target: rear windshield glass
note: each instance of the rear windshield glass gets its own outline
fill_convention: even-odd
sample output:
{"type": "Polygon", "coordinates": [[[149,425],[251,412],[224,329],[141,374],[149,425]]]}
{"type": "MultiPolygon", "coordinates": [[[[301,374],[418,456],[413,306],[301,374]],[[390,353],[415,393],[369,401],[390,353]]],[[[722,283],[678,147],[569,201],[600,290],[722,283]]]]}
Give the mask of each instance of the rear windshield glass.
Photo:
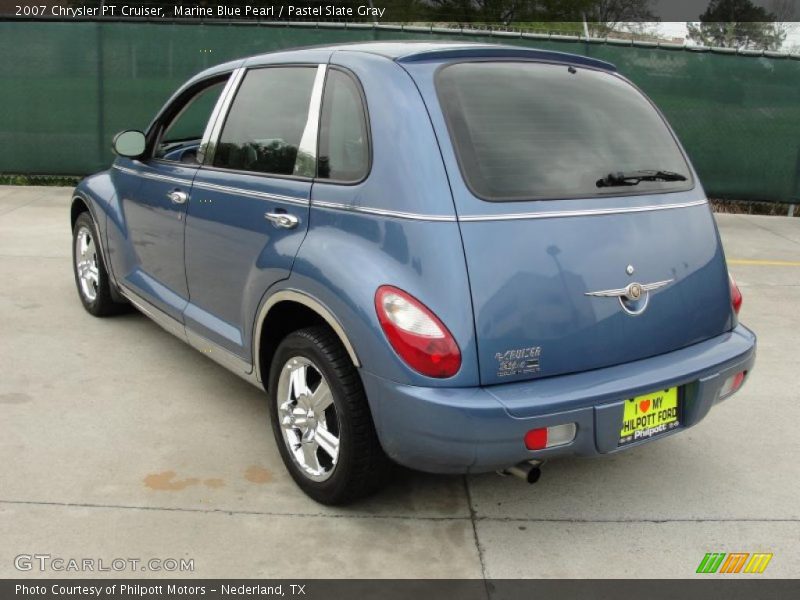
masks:
{"type": "Polygon", "coordinates": [[[613,74],[589,69],[529,62],[476,62],[449,65],[438,72],[436,83],[438,94],[465,181],[474,193],[485,200],[502,201],[568,198],[675,191],[692,188],[690,171],[677,144],[660,116],[647,99],[632,86],[613,74]],[[671,172],[671,181],[649,181],[656,172],[671,172]]]}

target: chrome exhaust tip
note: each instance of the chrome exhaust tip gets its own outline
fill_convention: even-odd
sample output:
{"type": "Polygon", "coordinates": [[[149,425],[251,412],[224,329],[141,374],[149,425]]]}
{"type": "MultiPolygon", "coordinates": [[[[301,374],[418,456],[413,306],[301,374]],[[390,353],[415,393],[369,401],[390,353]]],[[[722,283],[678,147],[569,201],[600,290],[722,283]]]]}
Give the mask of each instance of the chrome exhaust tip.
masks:
{"type": "Polygon", "coordinates": [[[504,470],[499,472],[502,475],[512,475],[525,481],[529,484],[534,484],[541,478],[541,470],[540,468],[544,461],[539,460],[532,460],[530,461],[524,461],[516,465],[509,467],[504,470]]]}

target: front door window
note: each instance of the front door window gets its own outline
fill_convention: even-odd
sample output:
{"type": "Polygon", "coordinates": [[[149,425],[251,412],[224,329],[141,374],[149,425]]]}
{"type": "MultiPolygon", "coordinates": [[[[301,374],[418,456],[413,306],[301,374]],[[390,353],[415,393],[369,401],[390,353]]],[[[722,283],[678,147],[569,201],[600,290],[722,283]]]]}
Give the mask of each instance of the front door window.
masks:
{"type": "Polygon", "coordinates": [[[182,104],[178,101],[179,105],[171,110],[172,116],[167,118],[161,128],[161,133],[155,147],[153,158],[198,165],[197,154],[207,123],[226,83],[224,79],[211,84],[198,91],[182,104]]]}

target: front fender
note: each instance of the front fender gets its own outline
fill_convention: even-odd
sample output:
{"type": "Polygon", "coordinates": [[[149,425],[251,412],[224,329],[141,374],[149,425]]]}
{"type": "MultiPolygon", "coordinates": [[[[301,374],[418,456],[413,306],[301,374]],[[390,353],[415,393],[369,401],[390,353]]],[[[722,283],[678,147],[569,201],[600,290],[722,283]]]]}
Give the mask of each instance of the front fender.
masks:
{"type": "Polygon", "coordinates": [[[117,284],[109,258],[111,253],[108,243],[107,226],[109,212],[114,212],[117,200],[117,194],[108,169],[86,177],[79,182],[72,194],[71,213],[71,227],[80,211],[80,203],[87,207],[98,230],[101,254],[111,279],[117,284]]]}

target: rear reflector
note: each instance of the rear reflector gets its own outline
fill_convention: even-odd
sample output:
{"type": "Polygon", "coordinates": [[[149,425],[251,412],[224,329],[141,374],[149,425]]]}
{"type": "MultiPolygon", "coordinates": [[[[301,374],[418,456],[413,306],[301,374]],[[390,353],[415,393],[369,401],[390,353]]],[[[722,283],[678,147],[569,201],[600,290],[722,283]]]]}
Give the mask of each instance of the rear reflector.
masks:
{"type": "Polygon", "coordinates": [[[530,430],[525,435],[524,440],[526,448],[530,450],[539,450],[556,446],[567,444],[574,440],[576,433],[576,423],[568,423],[549,427],[530,430]]]}
{"type": "Polygon", "coordinates": [[[720,399],[726,398],[736,392],[742,385],[746,376],[747,371],[742,371],[728,378],[723,385],[720,391],[720,399]]]}

